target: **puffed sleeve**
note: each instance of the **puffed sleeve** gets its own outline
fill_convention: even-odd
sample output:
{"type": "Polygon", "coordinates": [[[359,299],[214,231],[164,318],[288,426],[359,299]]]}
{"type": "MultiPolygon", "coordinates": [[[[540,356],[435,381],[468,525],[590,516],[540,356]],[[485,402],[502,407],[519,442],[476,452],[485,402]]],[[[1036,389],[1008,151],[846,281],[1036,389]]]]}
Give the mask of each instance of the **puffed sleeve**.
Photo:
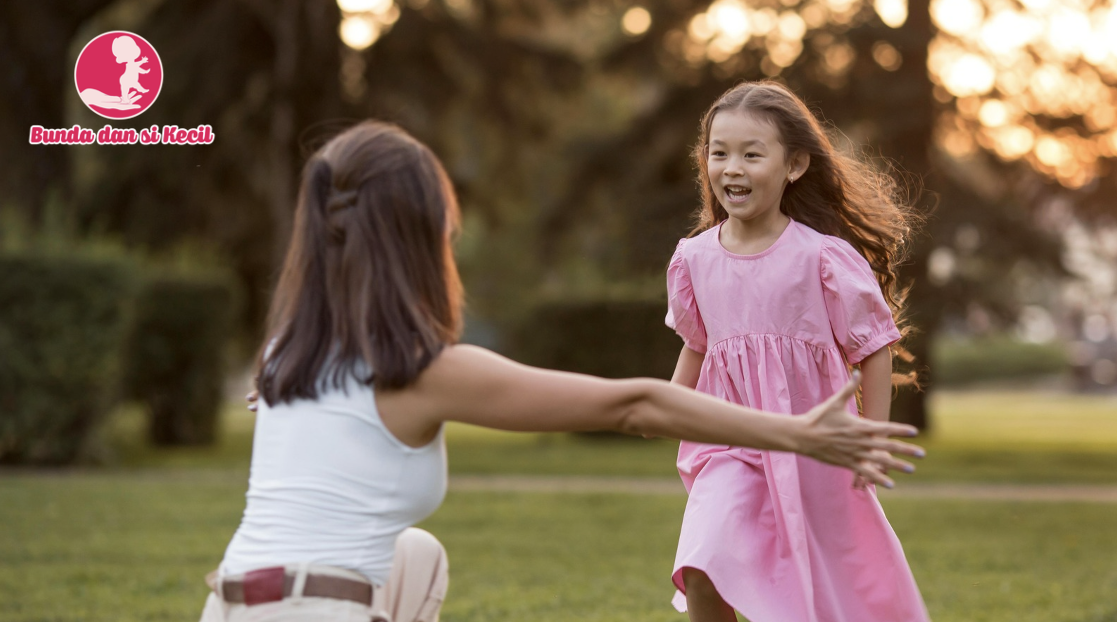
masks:
{"type": "Polygon", "coordinates": [[[665,321],[666,325],[678,333],[687,347],[700,353],[706,353],[707,338],[705,329],[694,294],[691,277],[682,251],[687,240],[683,238],[679,243],[668,267],[667,274],[668,310],[665,321]]]}
{"type": "Polygon", "coordinates": [[[839,238],[827,237],[823,243],[820,260],[820,269],[826,309],[834,335],[850,364],[855,365],[882,348],[898,341],[901,336],[895,324],[892,314],[868,261],[847,242],[839,238]]]}

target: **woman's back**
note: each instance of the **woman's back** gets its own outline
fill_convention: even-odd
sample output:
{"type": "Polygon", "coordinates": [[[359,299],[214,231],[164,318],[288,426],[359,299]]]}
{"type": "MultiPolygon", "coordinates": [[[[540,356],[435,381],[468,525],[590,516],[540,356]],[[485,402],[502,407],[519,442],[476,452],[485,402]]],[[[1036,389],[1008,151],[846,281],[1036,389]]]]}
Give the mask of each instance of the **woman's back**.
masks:
{"type": "MultiPolygon", "coordinates": [[[[445,449],[441,431],[433,442],[421,448],[407,447],[384,426],[377,409],[372,388],[347,375],[342,389],[322,382],[317,400],[300,400],[269,406],[261,400],[257,416],[247,503],[242,523],[230,543],[221,566],[222,574],[236,574],[263,567],[301,561],[356,570],[380,585],[387,581],[395,540],[400,533],[432,513],[442,502],[446,488],[445,449]]],[[[358,364],[357,374],[366,371],[358,364]]]]}

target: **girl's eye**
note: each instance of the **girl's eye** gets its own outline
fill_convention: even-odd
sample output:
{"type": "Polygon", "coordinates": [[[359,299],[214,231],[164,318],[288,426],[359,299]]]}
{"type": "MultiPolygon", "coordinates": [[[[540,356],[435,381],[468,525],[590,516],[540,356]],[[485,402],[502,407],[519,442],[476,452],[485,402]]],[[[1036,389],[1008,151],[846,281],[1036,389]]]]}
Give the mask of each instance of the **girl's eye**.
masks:
{"type": "Polygon", "coordinates": [[[720,150],[718,151],[713,151],[711,155],[715,157],[721,157],[725,156],[725,152],[720,150]]]}
{"type": "Polygon", "coordinates": [[[750,152],[751,153],[746,153],[745,157],[748,158],[759,157],[759,154],[750,152]]]}

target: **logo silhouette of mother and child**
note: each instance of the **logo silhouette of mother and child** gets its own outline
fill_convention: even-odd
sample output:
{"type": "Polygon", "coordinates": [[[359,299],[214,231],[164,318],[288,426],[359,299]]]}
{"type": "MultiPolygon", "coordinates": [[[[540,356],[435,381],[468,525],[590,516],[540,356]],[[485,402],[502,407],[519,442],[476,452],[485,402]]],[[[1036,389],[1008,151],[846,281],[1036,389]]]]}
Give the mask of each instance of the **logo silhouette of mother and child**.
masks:
{"type": "Polygon", "coordinates": [[[147,56],[139,58],[141,53],[140,47],[133,38],[126,34],[115,38],[112,42],[111,48],[117,64],[127,64],[119,79],[120,89],[120,96],[109,95],[93,88],[87,88],[79,92],[80,99],[88,105],[102,108],[123,110],[136,109],[142,107],[136,103],[148,90],[139,83],[140,75],[149,73],[151,69],[145,69],[141,66],[149,61],[147,56]]]}

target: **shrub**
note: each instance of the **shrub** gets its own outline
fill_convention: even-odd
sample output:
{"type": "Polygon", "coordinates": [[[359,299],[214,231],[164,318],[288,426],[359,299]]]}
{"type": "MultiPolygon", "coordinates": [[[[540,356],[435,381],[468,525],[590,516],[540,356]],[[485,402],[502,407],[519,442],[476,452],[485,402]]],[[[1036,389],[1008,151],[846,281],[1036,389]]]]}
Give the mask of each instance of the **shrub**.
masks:
{"type": "Polygon", "coordinates": [[[508,349],[511,356],[527,364],[612,378],[639,377],[671,378],[682,344],[681,339],[665,326],[666,301],[592,301],[546,304],[538,307],[514,333],[508,349]]]}
{"type": "Polygon", "coordinates": [[[1019,341],[1006,336],[993,336],[967,340],[946,337],[938,339],[933,348],[933,376],[937,385],[963,385],[981,381],[1015,379],[1025,379],[1064,373],[1070,369],[1064,347],[1058,343],[1038,344],[1019,341]]]}
{"type": "Polygon", "coordinates": [[[0,254],[0,333],[0,464],[66,464],[82,458],[88,451],[93,433],[109,411],[117,394],[121,352],[120,344],[125,333],[134,280],[132,264],[123,260],[0,254]]]}
{"type": "Polygon", "coordinates": [[[127,342],[125,382],[129,396],[145,402],[149,416],[149,437],[157,445],[211,444],[215,439],[219,412],[223,396],[225,369],[225,346],[232,328],[235,291],[228,280],[217,276],[159,274],[146,279],[138,294],[135,317],[127,342]]]}

